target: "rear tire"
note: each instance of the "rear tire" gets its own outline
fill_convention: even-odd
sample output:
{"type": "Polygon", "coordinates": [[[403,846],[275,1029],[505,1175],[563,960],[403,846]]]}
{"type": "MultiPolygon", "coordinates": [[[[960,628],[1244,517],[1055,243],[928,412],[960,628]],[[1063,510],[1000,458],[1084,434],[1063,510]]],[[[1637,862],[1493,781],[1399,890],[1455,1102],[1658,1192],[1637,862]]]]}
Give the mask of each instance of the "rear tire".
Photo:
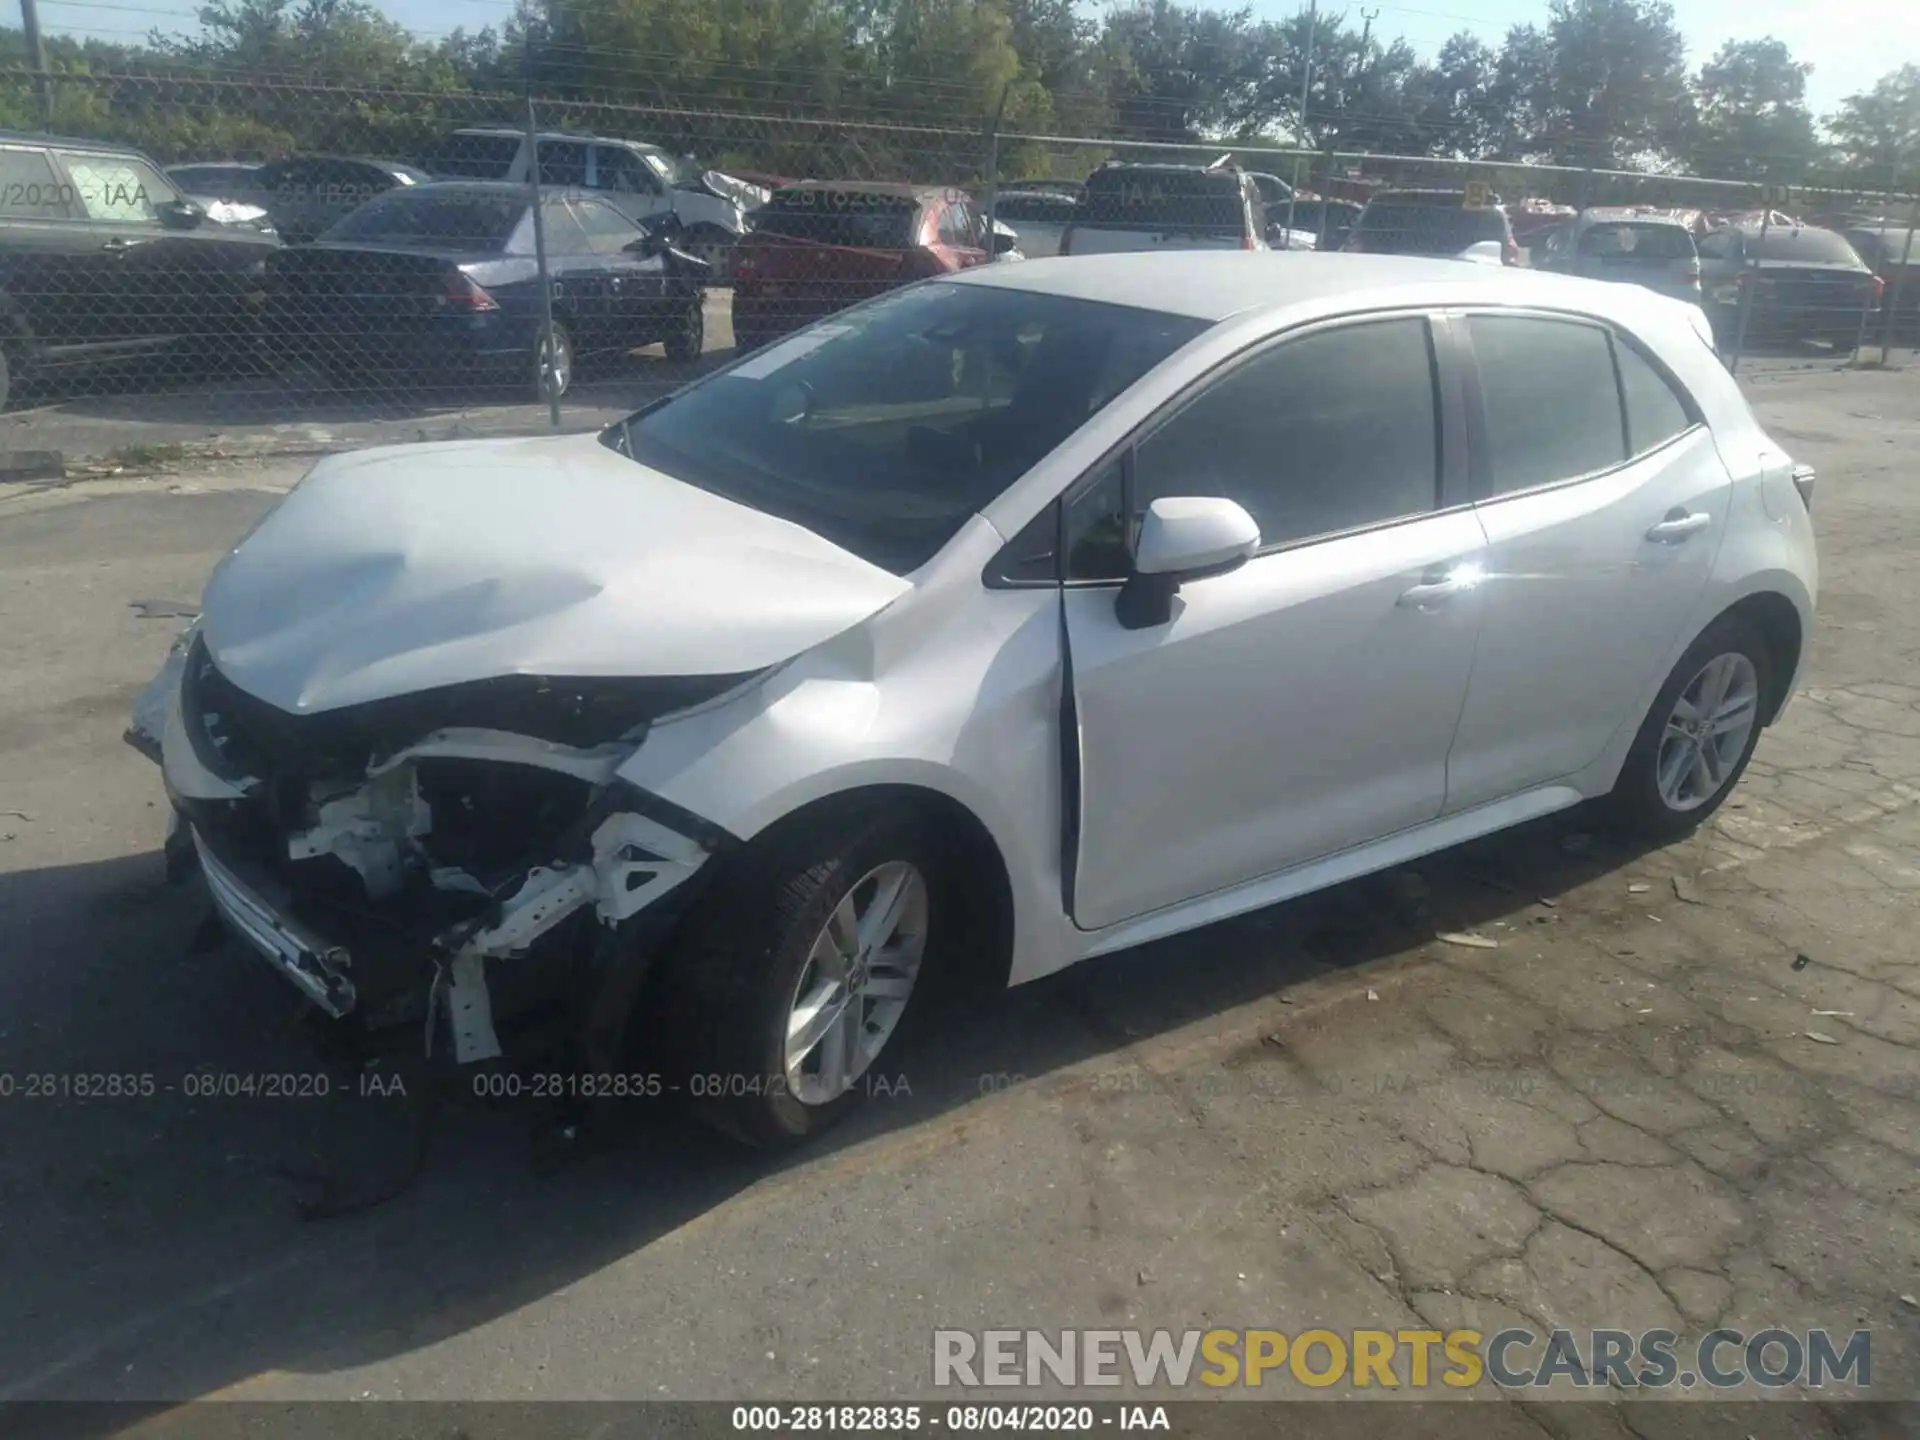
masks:
{"type": "Polygon", "coordinates": [[[658,1043],[699,1116],[736,1140],[761,1149],[793,1147],[838,1122],[886,1080],[879,1062],[893,1059],[904,1023],[913,1020],[942,964],[940,938],[955,930],[953,901],[936,851],[918,822],[897,812],[871,811],[848,814],[840,823],[813,821],[727,861],[730,871],[686,918],[664,961],[657,1006],[658,1043]]]}
{"type": "Polygon", "coordinates": [[[1603,804],[1609,820],[1623,830],[1648,838],[1668,841],[1691,832],[1715,812],[1735,787],[1751,758],[1773,695],[1774,664],[1763,635],[1753,624],[1737,615],[1728,615],[1711,624],[1686,651],[1659,692],[1632,745],[1612,792],[1603,804]]]}

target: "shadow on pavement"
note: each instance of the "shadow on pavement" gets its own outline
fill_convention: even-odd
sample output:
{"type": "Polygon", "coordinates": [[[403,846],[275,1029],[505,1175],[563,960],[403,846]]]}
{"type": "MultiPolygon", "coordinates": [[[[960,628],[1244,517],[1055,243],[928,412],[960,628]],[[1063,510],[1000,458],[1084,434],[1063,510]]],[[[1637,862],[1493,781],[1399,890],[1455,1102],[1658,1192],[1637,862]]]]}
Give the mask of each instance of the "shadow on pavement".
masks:
{"type": "Polygon", "coordinates": [[[1537,902],[1621,866],[1642,852],[1582,832],[1589,819],[1577,812],[1420,861],[1414,869],[1366,880],[1078,968],[1024,988],[963,1003],[899,1058],[911,1091],[877,1096],[821,1145],[786,1160],[737,1150],[662,1101],[637,1103],[619,1118],[612,1142],[555,1173],[534,1170],[527,1110],[460,1103],[444,1114],[417,1180],[384,1205],[325,1222],[302,1222],[292,1200],[317,1163],[405,1171],[415,1132],[407,1099],[359,1093],[354,1075],[323,1072],[281,980],[226,940],[195,954],[190,942],[206,912],[199,888],[167,888],[158,854],[0,876],[0,950],[14,957],[0,983],[0,1074],[9,1077],[0,1165],[0,1263],[10,1302],[0,1313],[0,1399],[129,1399],[157,1412],[271,1369],[323,1376],[429,1346],[541,1299],[641,1249],[755,1184],[1068,1067],[1321,977],[1373,967],[1442,933],[1508,922],[1507,936],[1558,917],[1537,902]],[[280,1077],[271,1093],[223,1093],[224,1077],[280,1077]]]}

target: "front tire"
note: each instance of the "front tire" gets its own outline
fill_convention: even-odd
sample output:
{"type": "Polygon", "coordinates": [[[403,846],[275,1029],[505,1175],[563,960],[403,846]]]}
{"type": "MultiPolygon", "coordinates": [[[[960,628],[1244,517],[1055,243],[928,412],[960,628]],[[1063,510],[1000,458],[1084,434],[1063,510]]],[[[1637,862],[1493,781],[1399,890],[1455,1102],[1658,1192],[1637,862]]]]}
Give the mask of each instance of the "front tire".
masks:
{"type": "Polygon", "coordinates": [[[665,358],[676,364],[692,364],[700,358],[704,347],[704,304],[701,296],[697,291],[685,312],[673,320],[664,339],[665,358]]]}
{"type": "Polygon", "coordinates": [[[731,260],[737,237],[723,227],[710,224],[701,224],[691,227],[686,236],[686,251],[707,262],[709,269],[707,283],[717,286],[725,285],[729,277],[731,260]]]}
{"type": "Polygon", "coordinates": [[[1773,692],[1774,666],[1765,638],[1751,622],[1729,614],[1708,627],[1682,657],[1662,687],[1629,752],[1607,806],[1616,825],[1633,833],[1660,840],[1677,838],[1695,830],[1725,802],[1752,757],[1773,692]]]}
{"type": "Polygon", "coordinates": [[[688,917],[666,963],[657,1017],[684,1092],[704,1119],[744,1143],[765,1149],[793,1146],[839,1121],[888,1077],[878,1066],[939,964],[935,941],[951,924],[952,913],[936,851],[912,817],[870,812],[836,827],[815,822],[734,861],[732,870],[688,917]]]}
{"type": "Polygon", "coordinates": [[[552,347],[553,359],[551,378],[549,374],[549,346],[544,335],[537,340],[534,352],[532,382],[534,399],[544,402],[551,398],[565,397],[571,387],[575,365],[575,357],[570,335],[565,325],[556,319],[552,326],[552,347]]]}

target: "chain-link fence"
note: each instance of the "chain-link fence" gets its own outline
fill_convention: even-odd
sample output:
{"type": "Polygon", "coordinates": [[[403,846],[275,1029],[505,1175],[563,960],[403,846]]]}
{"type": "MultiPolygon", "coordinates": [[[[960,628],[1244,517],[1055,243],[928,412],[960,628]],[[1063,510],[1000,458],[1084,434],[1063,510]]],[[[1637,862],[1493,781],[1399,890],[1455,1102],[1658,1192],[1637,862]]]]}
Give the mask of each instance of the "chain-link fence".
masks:
{"type": "Polygon", "coordinates": [[[95,457],[187,447],[322,448],[378,440],[594,427],[728,358],[890,287],[972,265],[1127,247],[1145,231],[1177,245],[1415,251],[1646,283],[1703,304],[1733,363],[1762,346],[1847,354],[1866,344],[1912,343],[1920,326],[1914,202],[1881,194],[1793,192],[1684,176],[1223,145],[1162,145],[1035,133],[958,111],[950,124],[845,118],[792,105],[719,111],[499,94],[158,75],[57,74],[41,96],[31,75],[0,73],[0,112],[45,123],[0,135],[0,378],[8,403],[5,450],[95,457]]]}

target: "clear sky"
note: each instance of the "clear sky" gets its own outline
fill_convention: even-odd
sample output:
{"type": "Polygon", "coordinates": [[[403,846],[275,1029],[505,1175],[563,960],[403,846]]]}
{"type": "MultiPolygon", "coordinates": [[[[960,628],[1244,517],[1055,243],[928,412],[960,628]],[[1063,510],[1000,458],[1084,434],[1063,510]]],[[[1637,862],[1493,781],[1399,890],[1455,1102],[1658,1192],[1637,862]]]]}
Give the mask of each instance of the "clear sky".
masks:
{"type": "MultiPolygon", "coordinates": [[[[1695,67],[1725,40],[1775,36],[1788,44],[1798,58],[1815,66],[1809,81],[1809,101],[1817,117],[1825,117],[1845,96],[1862,90],[1903,63],[1920,61],[1920,3],[1910,0],[1675,0],[1676,17],[1689,45],[1689,67],[1695,67]]],[[[1356,25],[1366,11],[1378,11],[1373,26],[1382,37],[1404,36],[1424,57],[1433,54],[1448,36],[1463,28],[1496,45],[1509,25],[1544,19],[1546,0],[1417,0],[1409,6],[1353,0],[1324,7],[1345,12],[1356,25]]],[[[150,29],[194,30],[194,0],[39,0],[43,27],[129,42],[144,38],[150,29]]],[[[460,26],[473,30],[501,22],[513,12],[512,0],[376,0],[394,19],[428,39],[460,26]]],[[[1257,14],[1278,19],[1299,9],[1298,0],[1250,0],[1257,14]]]]}

